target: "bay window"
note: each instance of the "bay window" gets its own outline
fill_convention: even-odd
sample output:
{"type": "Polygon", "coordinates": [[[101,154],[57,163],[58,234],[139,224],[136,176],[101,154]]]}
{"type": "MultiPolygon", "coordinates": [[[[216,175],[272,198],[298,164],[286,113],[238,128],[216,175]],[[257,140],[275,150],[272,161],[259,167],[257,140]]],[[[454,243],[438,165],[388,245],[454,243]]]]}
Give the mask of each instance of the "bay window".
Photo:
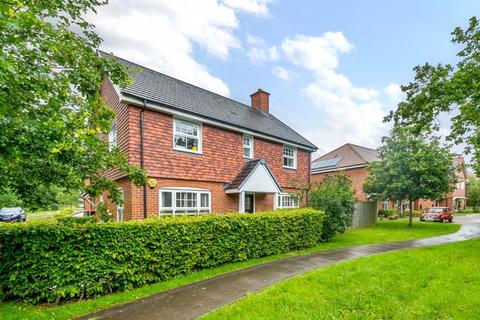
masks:
{"type": "Polygon", "coordinates": [[[281,209],[284,208],[298,208],[299,206],[297,197],[287,193],[282,193],[277,195],[277,208],[281,209]]]}
{"type": "Polygon", "coordinates": [[[174,119],[173,141],[174,149],[177,150],[190,152],[197,153],[201,153],[201,125],[196,123],[186,121],[177,119],[174,119]]]}
{"type": "Polygon", "coordinates": [[[160,189],[160,216],[169,215],[175,216],[178,215],[196,215],[210,213],[211,211],[211,192],[207,190],[192,189],[184,188],[167,188],[165,189],[160,189]]]}

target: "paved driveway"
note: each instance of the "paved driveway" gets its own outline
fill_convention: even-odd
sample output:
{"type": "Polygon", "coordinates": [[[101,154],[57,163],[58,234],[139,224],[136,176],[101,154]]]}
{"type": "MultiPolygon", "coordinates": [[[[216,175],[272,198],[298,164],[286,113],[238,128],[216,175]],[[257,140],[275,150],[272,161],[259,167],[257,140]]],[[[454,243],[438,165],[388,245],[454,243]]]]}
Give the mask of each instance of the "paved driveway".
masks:
{"type": "Polygon", "coordinates": [[[461,230],[452,234],[422,239],[342,248],[278,260],[222,275],[167,291],[156,295],[82,317],[81,319],[99,318],[104,319],[133,319],[137,320],[156,319],[194,319],[212,310],[241,298],[250,292],[258,291],[279,281],[284,280],[311,270],[343,261],[382,253],[423,247],[467,240],[473,238],[480,237],[480,215],[472,215],[468,216],[455,218],[456,223],[462,224],[461,230]]]}

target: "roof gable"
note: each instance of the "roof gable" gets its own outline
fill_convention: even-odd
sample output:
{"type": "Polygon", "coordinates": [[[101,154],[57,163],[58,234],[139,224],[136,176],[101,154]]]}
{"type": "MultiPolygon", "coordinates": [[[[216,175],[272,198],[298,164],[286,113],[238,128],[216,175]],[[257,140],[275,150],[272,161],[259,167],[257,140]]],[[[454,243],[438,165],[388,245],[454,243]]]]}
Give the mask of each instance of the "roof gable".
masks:
{"type": "Polygon", "coordinates": [[[263,112],[244,104],[158,72],[106,53],[100,52],[101,56],[113,58],[132,70],[133,84],[121,90],[122,95],[144,100],[185,112],[256,132],[302,146],[308,149],[317,150],[316,146],[271,114],[263,112]]]}
{"type": "Polygon", "coordinates": [[[283,191],[268,167],[264,160],[254,160],[248,162],[242,169],[232,183],[226,187],[226,193],[247,192],[274,193],[279,193],[283,191]]]}
{"type": "Polygon", "coordinates": [[[313,161],[311,167],[313,171],[320,171],[337,170],[341,168],[345,168],[355,166],[363,166],[371,162],[377,161],[379,160],[378,151],[376,150],[348,143],[320,157],[313,161]]]}

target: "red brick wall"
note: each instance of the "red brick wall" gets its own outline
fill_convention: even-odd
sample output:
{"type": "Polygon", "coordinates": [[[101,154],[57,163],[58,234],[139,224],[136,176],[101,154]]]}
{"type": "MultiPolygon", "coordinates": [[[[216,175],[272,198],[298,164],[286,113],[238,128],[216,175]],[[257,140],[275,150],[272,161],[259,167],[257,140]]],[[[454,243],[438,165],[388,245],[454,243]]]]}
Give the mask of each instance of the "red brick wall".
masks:
{"type": "MultiPolygon", "coordinates": [[[[218,128],[208,125],[202,125],[202,154],[195,154],[173,150],[173,116],[147,110],[144,115],[144,138],[145,168],[150,176],[173,179],[193,180],[228,183],[232,181],[247,161],[243,157],[242,149],[243,141],[243,134],[218,128]]],[[[283,145],[256,138],[254,142],[254,159],[264,159],[274,175],[282,187],[295,187],[295,180],[308,181],[309,175],[309,152],[297,149],[297,170],[283,168],[283,145]]],[[[129,156],[131,163],[140,163],[140,135],[139,131],[140,121],[140,108],[130,107],[129,112],[130,139],[129,156]]]]}
{"type": "MultiPolygon", "coordinates": [[[[129,111],[127,105],[119,102],[119,98],[111,83],[108,79],[104,79],[103,86],[101,90],[101,94],[106,104],[112,108],[115,113],[115,120],[117,123],[116,127],[117,135],[117,145],[124,153],[128,154],[131,143],[129,141],[129,134],[128,130],[129,128],[128,124],[129,120],[129,111]]],[[[108,178],[113,179],[118,179],[126,175],[115,169],[109,169],[105,174],[108,178]]]]}
{"type": "Polygon", "coordinates": [[[367,195],[363,191],[363,185],[368,175],[368,170],[364,167],[365,168],[357,168],[340,171],[312,174],[311,179],[312,183],[321,183],[326,176],[330,176],[338,174],[344,174],[348,176],[352,181],[352,186],[355,192],[355,195],[358,201],[368,201],[367,195]]]}

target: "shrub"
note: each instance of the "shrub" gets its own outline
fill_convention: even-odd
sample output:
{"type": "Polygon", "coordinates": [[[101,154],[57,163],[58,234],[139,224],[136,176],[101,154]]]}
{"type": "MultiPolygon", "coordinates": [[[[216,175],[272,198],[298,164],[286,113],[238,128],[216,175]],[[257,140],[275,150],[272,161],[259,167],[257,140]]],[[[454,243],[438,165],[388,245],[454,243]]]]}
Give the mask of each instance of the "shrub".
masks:
{"type": "Polygon", "coordinates": [[[464,211],[465,214],[472,214],[476,212],[473,208],[469,207],[468,209],[467,207],[464,211]]]}
{"type": "Polygon", "coordinates": [[[395,213],[396,214],[393,214],[389,216],[388,217],[389,220],[397,220],[399,217],[399,215],[395,213]]]}
{"type": "MultiPolygon", "coordinates": [[[[412,215],[415,217],[420,217],[422,214],[422,212],[416,210],[412,210],[412,215]]],[[[404,212],[407,216],[409,213],[409,211],[404,212]]]]}
{"type": "Polygon", "coordinates": [[[310,199],[310,204],[313,208],[323,210],[325,213],[325,217],[322,230],[322,240],[326,241],[332,238],[335,234],[345,232],[346,229],[352,225],[352,220],[354,211],[355,199],[351,181],[345,174],[338,174],[340,175],[327,176],[319,186],[315,190],[311,192],[310,199]]]}
{"type": "Polygon", "coordinates": [[[39,224],[8,224],[0,226],[0,295],[4,299],[19,299],[36,303],[58,301],[83,297],[87,298],[132,288],[178,276],[200,269],[213,267],[226,263],[246,260],[314,246],[321,241],[323,212],[308,208],[251,214],[213,215],[206,216],[153,219],[120,223],[64,223],[54,222],[39,224]]]}
{"type": "Polygon", "coordinates": [[[59,222],[66,225],[81,224],[92,223],[96,222],[96,220],[95,216],[76,217],[66,216],[62,216],[64,217],[59,217],[57,218],[58,222],[59,222]]]}
{"type": "Polygon", "coordinates": [[[385,210],[387,210],[382,208],[378,210],[377,215],[379,217],[385,217],[385,210]]]}
{"type": "Polygon", "coordinates": [[[378,213],[380,217],[382,213],[383,214],[382,216],[386,218],[387,218],[393,215],[399,215],[399,210],[397,209],[379,209],[378,213]]]}

